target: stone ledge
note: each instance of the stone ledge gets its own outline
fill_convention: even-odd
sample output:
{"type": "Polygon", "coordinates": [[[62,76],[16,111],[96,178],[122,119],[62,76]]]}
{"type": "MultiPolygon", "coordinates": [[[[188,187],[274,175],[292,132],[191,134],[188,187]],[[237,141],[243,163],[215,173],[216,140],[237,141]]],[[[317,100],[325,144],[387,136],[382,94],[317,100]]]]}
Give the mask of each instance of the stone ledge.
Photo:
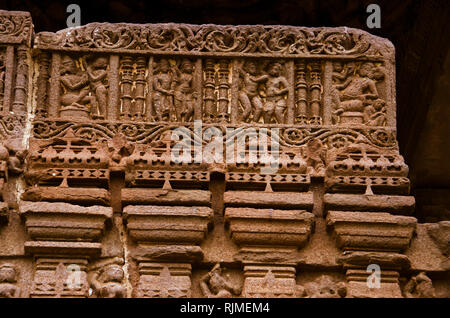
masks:
{"type": "Polygon", "coordinates": [[[98,241],[103,233],[106,219],[111,218],[113,213],[111,207],[95,206],[85,207],[66,203],[32,202],[21,201],[19,208],[20,213],[25,219],[25,224],[27,231],[32,239],[40,241],[42,240],[87,241],[98,241]]]}
{"type": "Polygon", "coordinates": [[[326,221],[328,229],[333,231],[339,247],[345,250],[385,251],[401,252],[406,249],[409,245],[416,228],[417,221],[414,217],[398,216],[394,216],[387,213],[344,212],[342,211],[329,211],[326,221]]]}
{"type": "Polygon", "coordinates": [[[314,227],[314,214],[301,210],[282,210],[264,209],[242,208],[226,208],[225,213],[225,220],[229,225],[232,239],[239,245],[262,245],[285,246],[295,246],[300,247],[304,245],[309,238],[314,227]]]}
{"type": "Polygon", "coordinates": [[[126,188],[121,190],[122,200],[122,204],[150,204],[173,205],[184,205],[207,206],[211,206],[211,192],[202,190],[172,190],[154,189],[132,188],[126,188]]]}
{"type": "Polygon", "coordinates": [[[162,206],[132,206],[128,206],[123,209],[123,214],[127,222],[127,229],[131,237],[139,243],[157,243],[166,244],[169,242],[174,242],[178,244],[199,244],[204,238],[208,228],[208,224],[212,221],[213,211],[210,207],[162,206]]]}
{"type": "Polygon", "coordinates": [[[412,215],[414,211],[415,201],[413,196],[383,195],[346,194],[332,194],[328,193],[324,195],[324,202],[325,214],[330,210],[366,211],[375,212],[387,212],[395,214],[412,215]]]}
{"type": "Polygon", "coordinates": [[[311,211],[314,203],[313,198],[313,192],[267,192],[245,191],[226,191],[224,194],[224,200],[225,206],[230,207],[244,206],[253,207],[262,207],[260,208],[269,207],[277,208],[300,209],[306,209],[307,211],[311,211]]]}
{"type": "Polygon", "coordinates": [[[111,198],[109,191],[105,189],[97,188],[74,188],[52,187],[31,187],[22,194],[21,199],[25,201],[40,202],[40,201],[55,202],[64,202],[76,204],[85,204],[94,205],[99,204],[108,206],[110,204],[111,198]]]}
{"type": "Polygon", "coordinates": [[[25,253],[28,255],[64,255],[87,256],[99,256],[101,252],[101,243],[77,242],[67,242],[45,241],[29,241],[24,243],[25,253]]]}

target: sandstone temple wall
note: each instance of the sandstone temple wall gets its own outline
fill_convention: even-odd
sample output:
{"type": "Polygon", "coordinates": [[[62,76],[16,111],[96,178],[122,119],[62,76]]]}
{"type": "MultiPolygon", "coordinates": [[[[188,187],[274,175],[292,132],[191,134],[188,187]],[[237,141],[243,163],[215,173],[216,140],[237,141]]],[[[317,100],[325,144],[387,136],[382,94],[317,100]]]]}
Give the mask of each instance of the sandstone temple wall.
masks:
{"type": "Polygon", "coordinates": [[[414,216],[415,199],[409,193],[408,168],[398,150],[396,138],[395,51],[390,41],[353,28],[309,28],[285,26],[235,26],[168,24],[122,24],[94,23],[57,32],[34,33],[30,13],[0,10],[0,297],[450,297],[449,222],[419,224],[414,216]],[[174,158],[175,150],[184,150],[181,160],[174,158]]]}

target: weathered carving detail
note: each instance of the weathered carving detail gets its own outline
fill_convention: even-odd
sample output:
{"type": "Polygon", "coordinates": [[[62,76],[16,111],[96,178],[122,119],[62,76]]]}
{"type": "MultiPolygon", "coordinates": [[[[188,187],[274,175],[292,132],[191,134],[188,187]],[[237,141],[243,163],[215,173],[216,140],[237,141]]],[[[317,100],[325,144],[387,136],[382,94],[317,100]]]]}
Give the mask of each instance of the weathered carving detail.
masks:
{"type": "MultiPolygon", "coordinates": [[[[425,244],[411,244],[414,235],[423,236],[415,218],[391,214],[413,214],[414,198],[409,193],[408,168],[398,150],[395,127],[394,51],[391,43],[362,31],[348,28],[310,28],[283,26],[230,26],[171,24],[123,24],[95,23],[54,33],[42,32],[36,35],[31,49],[32,29],[29,14],[0,11],[0,221],[3,228],[19,223],[13,214],[20,214],[24,255],[7,254],[14,265],[0,265],[0,296],[15,297],[25,293],[32,297],[261,297],[402,297],[399,281],[401,273],[434,272],[436,268],[418,269],[412,259],[425,244]],[[382,267],[381,290],[367,289],[367,265],[376,263],[382,267]],[[221,144],[216,153],[225,160],[210,161],[205,154],[213,141],[221,144]],[[322,258],[320,247],[343,250],[337,260],[322,258]],[[341,265],[348,283],[339,282],[327,274],[327,267],[335,271],[341,265]],[[320,277],[302,286],[295,281],[308,276],[320,267],[320,277]],[[176,148],[186,141],[189,145],[181,161],[174,160],[176,148]],[[336,247],[322,239],[326,234],[336,240],[336,247]],[[232,277],[225,274],[224,263],[233,268],[232,277]],[[21,279],[17,280],[20,261],[31,265],[20,269],[21,279]],[[221,136],[208,139],[212,130],[221,136]],[[296,277],[296,269],[309,268],[296,277]],[[208,273],[203,270],[216,263],[208,273]]],[[[413,277],[404,290],[405,297],[434,297],[431,280],[423,273],[413,277]]],[[[446,227],[428,226],[429,235],[447,257],[446,227]]]]}
{"type": "Polygon", "coordinates": [[[334,121],[335,124],[364,124],[372,126],[386,126],[386,101],[380,97],[377,87],[377,82],[384,80],[385,72],[381,66],[376,66],[371,62],[356,63],[352,62],[347,63],[344,68],[340,62],[335,62],[333,66],[333,71],[332,76],[334,83],[332,88],[331,95],[334,107],[333,111],[334,121]]]}
{"type": "Polygon", "coordinates": [[[115,260],[104,262],[100,262],[90,269],[94,272],[91,272],[88,276],[89,283],[93,290],[93,295],[99,298],[126,298],[126,292],[125,288],[122,284],[124,277],[124,272],[122,267],[124,260],[120,258],[113,259],[115,260]]]}
{"type": "Polygon", "coordinates": [[[36,43],[39,48],[56,49],[62,48],[83,50],[100,48],[110,50],[125,49],[138,51],[163,52],[212,52],[249,54],[254,53],[267,53],[285,55],[347,55],[358,54],[375,55],[380,54],[387,58],[393,58],[392,47],[363,31],[349,28],[310,28],[279,26],[212,26],[165,24],[132,25],[125,24],[92,23],[69,32],[63,30],[56,33],[42,32],[37,35],[36,43]]]}
{"type": "Polygon", "coordinates": [[[191,264],[162,263],[144,262],[139,263],[139,271],[140,277],[137,295],[138,297],[161,298],[184,298],[191,297],[191,264]]]}
{"type": "Polygon", "coordinates": [[[0,24],[2,27],[0,30],[0,43],[9,44],[25,44],[29,46],[30,44],[33,31],[33,28],[30,14],[27,12],[14,11],[10,11],[0,10],[0,24]]]}
{"type": "Polygon", "coordinates": [[[91,96],[89,96],[89,90],[88,86],[89,82],[89,77],[87,73],[82,72],[80,67],[77,67],[75,60],[66,55],[61,58],[61,66],[60,77],[62,89],[61,98],[61,106],[60,113],[61,117],[72,117],[89,118],[89,113],[90,113],[88,105],[92,100],[91,96]]]}
{"type": "Polygon", "coordinates": [[[153,98],[153,104],[155,115],[157,121],[168,121],[174,118],[175,113],[174,106],[174,91],[173,91],[175,83],[175,72],[168,59],[161,59],[155,66],[153,69],[153,89],[154,93],[153,98]]]}
{"type": "Polygon", "coordinates": [[[427,276],[425,272],[422,272],[411,278],[404,287],[403,293],[406,298],[435,298],[435,291],[431,279],[427,276]]]}
{"type": "Polygon", "coordinates": [[[181,62],[180,67],[175,66],[174,70],[175,72],[175,85],[173,90],[174,98],[174,106],[175,110],[176,120],[180,122],[188,122],[193,119],[194,111],[194,105],[198,97],[198,93],[194,91],[193,81],[193,77],[194,67],[193,62],[188,59],[183,59],[181,62]]]}
{"type": "Polygon", "coordinates": [[[38,258],[36,261],[34,277],[30,294],[30,297],[34,298],[43,297],[79,297],[83,298],[87,296],[88,292],[88,285],[86,272],[87,260],[83,259],[42,258],[38,258]]]}
{"type": "Polygon", "coordinates": [[[203,276],[200,282],[200,287],[202,292],[205,297],[210,298],[230,298],[234,296],[240,296],[242,287],[236,285],[231,282],[229,276],[224,276],[222,266],[218,262],[213,268],[213,269],[203,276]]]}
{"type": "Polygon", "coordinates": [[[0,267],[0,298],[18,298],[20,295],[20,288],[16,285],[17,281],[18,271],[14,265],[10,264],[2,264],[0,267]]]}
{"type": "Polygon", "coordinates": [[[344,298],[347,294],[347,288],[345,282],[335,282],[329,275],[323,275],[314,281],[310,283],[305,284],[304,289],[303,297],[312,298],[344,298]]]}
{"type": "Polygon", "coordinates": [[[36,95],[36,101],[37,105],[36,110],[36,116],[39,117],[44,118],[48,116],[48,96],[50,73],[50,69],[51,58],[49,52],[41,52],[38,57],[39,69],[39,74],[37,80],[37,85],[38,87],[36,95]]]}
{"type": "Polygon", "coordinates": [[[244,269],[245,280],[243,290],[243,296],[251,298],[273,298],[294,297],[298,295],[298,291],[299,289],[295,282],[295,268],[287,266],[245,266],[244,269]]]}
{"type": "Polygon", "coordinates": [[[0,53],[0,112],[2,112],[4,107],[4,103],[5,85],[5,79],[6,67],[5,62],[6,57],[5,50],[1,50],[0,53]]]}

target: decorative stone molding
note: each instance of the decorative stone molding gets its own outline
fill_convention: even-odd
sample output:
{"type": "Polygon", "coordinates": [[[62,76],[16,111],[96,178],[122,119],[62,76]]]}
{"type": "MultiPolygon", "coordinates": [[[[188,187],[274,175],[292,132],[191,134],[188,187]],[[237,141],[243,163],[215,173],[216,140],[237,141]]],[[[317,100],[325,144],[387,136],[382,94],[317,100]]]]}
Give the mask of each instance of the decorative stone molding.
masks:
{"type": "Polygon", "coordinates": [[[144,206],[134,206],[130,205],[124,208],[124,216],[127,221],[127,228],[131,238],[140,243],[161,243],[163,244],[176,243],[190,244],[195,245],[201,243],[204,238],[207,231],[208,225],[211,221],[212,214],[212,210],[207,207],[144,206]]]}
{"type": "Polygon", "coordinates": [[[327,218],[327,227],[333,231],[338,247],[344,251],[339,260],[346,272],[350,297],[402,297],[399,282],[399,271],[409,270],[410,264],[408,257],[402,254],[409,246],[415,231],[417,221],[414,217],[394,216],[387,213],[374,213],[329,211],[327,218]],[[379,273],[374,275],[370,266],[377,266],[379,273]],[[379,285],[371,284],[370,279],[379,279],[379,285]]]}
{"type": "Polygon", "coordinates": [[[216,25],[95,23],[59,31],[34,34],[29,13],[0,11],[0,98],[0,265],[0,294],[10,297],[240,297],[402,297],[398,280],[411,277],[407,295],[426,297],[421,286],[430,287],[430,281],[423,277],[429,271],[445,272],[445,267],[418,265],[403,254],[413,240],[414,257],[426,252],[428,241],[442,258],[445,254],[446,224],[425,226],[415,237],[417,219],[403,215],[413,215],[415,200],[409,193],[408,168],[400,154],[396,136],[395,68],[394,47],[389,41],[352,28],[313,28],[286,26],[224,26],[216,25]],[[367,288],[367,265],[377,264],[382,268],[381,289],[367,288]],[[176,161],[172,156],[182,147],[184,160],[176,161]],[[204,154],[216,145],[214,161],[204,154]],[[347,284],[340,277],[339,266],[346,272],[347,284]],[[80,277],[74,285],[74,270],[80,277]]]}
{"type": "Polygon", "coordinates": [[[231,26],[172,24],[152,24],[142,25],[124,24],[93,23],[74,29],[62,30],[56,33],[43,32],[38,34],[36,40],[36,47],[42,49],[65,50],[89,50],[110,51],[123,50],[127,52],[176,53],[189,53],[193,55],[211,52],[222,55],[228,55],[232,53],[249,54],[263,54],[288,56],[345,55],[353,56],[361,54],[368,56],[381,56],[393,59],[394,48],[392,44],[360,30],[348,28],[307,28],[288,26],[231,26]]]}
{"type": "Polygon", "coordinates": [[[301,247],[307,242],[314,227],[314,217],[311,213],[300,210],[285,210],[263,209],[241,208],[227,208],[225,212],[225,217],[230,227],[231,238],[240,246],[253,246],[257,245],[270,246],[280,246],[301,247]]]}
{"type": "Polygon", "coordinates": [[[408,248],[416,228],[417,221],[414,217],[397,216],[393,216],[387,213],[374,213],[352,212],[329,211],[327,218],[327,225],[333,232],[336,238],[338,246],[345,251],[350,250],[379,251],[401,252],[408,248]]]}
{"type": "Polygon", "coordinates": [[[108,207],[96,206],[83,207],[65,203],[35,202],[26,202],[22,201],[20,207],[20,213],[25,219],[25,225],[31,240],[42,241],[52,240],[59,241],[94,242],[99,240],[102,236],[106,220],[112,217],[112,209],[108,207]]]}
{"type": "Polygon", "coordinates": [[[139,269],[140,279],[137,293],[137,297],[160,298],[184,298],[191,297],[191,265],[184,263],[162,263],[146,262],[144,261],[139,263],[139,269]]]}

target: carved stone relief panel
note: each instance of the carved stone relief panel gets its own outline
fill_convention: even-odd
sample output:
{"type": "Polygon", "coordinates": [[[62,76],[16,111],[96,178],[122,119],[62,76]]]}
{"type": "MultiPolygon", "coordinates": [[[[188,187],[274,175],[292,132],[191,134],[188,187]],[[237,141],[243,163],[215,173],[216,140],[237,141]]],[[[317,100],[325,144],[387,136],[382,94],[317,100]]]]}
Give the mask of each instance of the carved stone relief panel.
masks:
{"type": "Polygon", "coordinates": [[[414,198],[409,195],[408,168],[398,150],[395,127],[394,51],[391,42],[351,28],[310,28],[283,26],[230,26],[171,24],[123,24],[95,23],[71,29],[36,34],[31,47],[32,26],[28,15],[0,12],[0,70],[0,247],[5,227],[10,232],[11,214],[20,226],[23,254],[0,250],[0,296],[15,297],[21,293],[34,297],[254,297],[350,297],[383,295],[366,289],[367,265],[376,260],[384,266],[382,284],[388,288],[385,295],[400,297],[400,274],[413,277],[403,294],[410,297],[433,295],[425,272],[416,276],[406,252],[414,238],[416,218],[390,215],[414,212],[414,198]],[[320,271],[322,276],[303,285],[297,284],[298,271],[320,271]],[[323,272],[327,267],[346,275],[348,283],[338,282],[323,272]],[[337,260],[323,261],[320,250],[313,250],[315,245],[341,256],[337,260]],[[24,274],[16,264],[18,256],[31,267],[24,274]],[[29,286],[21,282],[30,277],[29,286]]]}
{"type": "Polygon", "coordinates": [[[333,85],[330,93],[333,107],[331,111],[334,124],[343,125],[363,124],[370,126],[387,126],[386,101],[386,86],[384,82],[386,74],[381,62],[376,63],[367,61],[361,62],[353,62],[343,63],[337,61],[333,63],[332,79],[333,85]]]}

